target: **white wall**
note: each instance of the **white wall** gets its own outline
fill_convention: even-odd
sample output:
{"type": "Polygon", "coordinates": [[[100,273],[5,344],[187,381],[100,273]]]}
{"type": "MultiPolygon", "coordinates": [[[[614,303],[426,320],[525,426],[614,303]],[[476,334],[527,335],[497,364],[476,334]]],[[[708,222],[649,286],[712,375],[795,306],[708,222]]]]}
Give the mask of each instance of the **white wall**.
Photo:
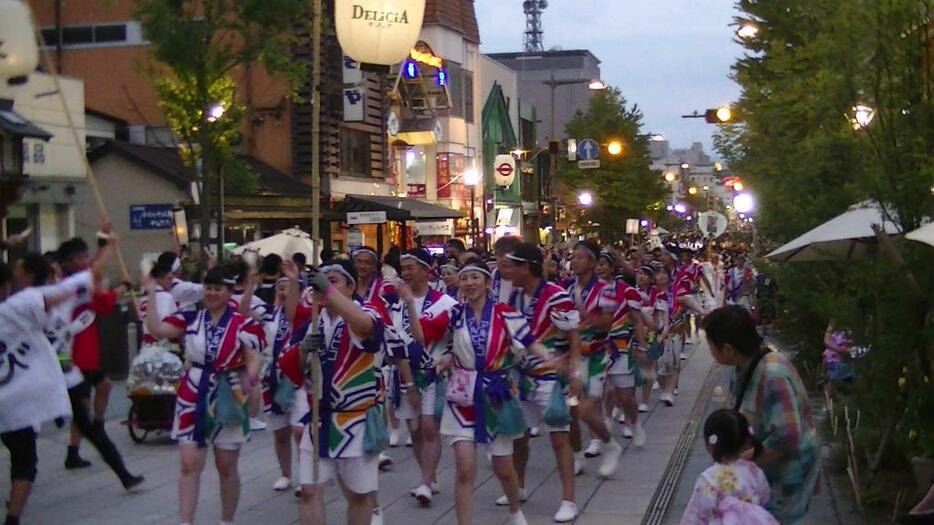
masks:
{"type": "Polygon", "coordinates": [[[0,97],[14,99],[13,110],[53,136],[48,142],[36,139],[25,139],[29,154],[29,159],[24,158],[24,172],[34,180],[38,177],[53,177],[60,180],[71,179],[83,179],[85,175],[84,165],[82,159],[85,154],[85,126],[84,85],[82,80],[65,77],[58,77],[73,121],[78,133],[78,145],[76,145],[65,112],[51,76],[43,73],[33,73],[26,84],[18,86],[10,86],[0,83],[0,97]],[[41,153],[36,155],[37,147],[41,153]]]}

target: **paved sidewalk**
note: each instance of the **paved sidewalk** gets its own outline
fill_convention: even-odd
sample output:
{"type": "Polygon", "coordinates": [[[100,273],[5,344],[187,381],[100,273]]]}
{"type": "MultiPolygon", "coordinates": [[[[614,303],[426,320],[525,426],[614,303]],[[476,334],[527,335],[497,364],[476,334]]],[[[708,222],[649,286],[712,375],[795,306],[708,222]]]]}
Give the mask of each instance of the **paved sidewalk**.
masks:
{"type": "MultiPolygon", "coordinates": [[[[39,440],[39,476],[25,515],[26,524],[177,524],[177,490],[178,464],[176,447],[166,438],[151,438],[141,445],[132,443],[122,422],[128,409],[121,383],[114,391],[107,428],[132,472],[144,474],[148,481],[138,490],[127,495],[90,445],[83,443],[82,454],[94,463],[91,468],[80,471],[64,471],[63,463],[67,433],[46,427],[39,440]]],[[[624,525],[639,524],[663,474],[685,422],[713,362],[706,348],[698,348],[686,362],[675,407],[665,407],[656,401],[648,414],[643,414],[649,442],[643,450],[635,450],[630,441],[621,439],[625,449],[618,474],[604,481],[594,476],[600,459],[589,460],[583,475],[577,478],[577,502],[583,513],[576,523],[584,525],[624,525]]],[[[391,471],[380,474],[380,502],[384,510],[384,524],[449,524],[455,522],[453,495],[454,463],[449,447],[445,447],[439,471],[440,492],[431,508],[420,508],[408,494],[419,476],[410,448],[389,449],[396,463],[391,471]]],[[[272,525],[297,523],[297,499],[290,493],[275,493],[270,487],[278,476],[270,432],[257,432],[241,453],[240,469],[242,488],[237,523],[272,525]]],[[[560,500],[560,484],[547,437],[535,438],[526,483],[531,498],[523,507],[530,524],[549,524],[560,500]]],[[[489,525],[506,523],[508,511],[492,504],[502,491],[482,453],[475,494],[475,523],[489,525]]],[[[196,523],[216,523],[220,516],[217,476],[210,462],[202,478],[196,523]]],[[[343,523],[344,504],[337,489],[332,487],[327,493],[329,524],[343,523]]],[[[0,494],[8,494],[9,456],[0,452],[0,494]]]]}

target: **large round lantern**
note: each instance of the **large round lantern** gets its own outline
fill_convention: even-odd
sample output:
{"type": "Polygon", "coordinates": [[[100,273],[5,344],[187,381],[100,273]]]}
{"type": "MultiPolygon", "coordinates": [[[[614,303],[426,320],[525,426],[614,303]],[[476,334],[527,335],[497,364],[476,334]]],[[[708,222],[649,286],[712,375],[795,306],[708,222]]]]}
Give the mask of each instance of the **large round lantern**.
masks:
{"type": "Polygon", "coordinates": [[[38,62],[38,50],[29,9],[26,4],[17,0],[0,0],[0,80],[7,80],[25,77],[36,70],[38,62]]]}
{"type": "Polygon", "coordinates": [[[335,3],[335,21],[338,40],[344,54],[362,63],[385,65],[393,65],[402,62],[409,54],[417,40],[422,26],[425,4],[425,0],[340,0],[335,3]]]}

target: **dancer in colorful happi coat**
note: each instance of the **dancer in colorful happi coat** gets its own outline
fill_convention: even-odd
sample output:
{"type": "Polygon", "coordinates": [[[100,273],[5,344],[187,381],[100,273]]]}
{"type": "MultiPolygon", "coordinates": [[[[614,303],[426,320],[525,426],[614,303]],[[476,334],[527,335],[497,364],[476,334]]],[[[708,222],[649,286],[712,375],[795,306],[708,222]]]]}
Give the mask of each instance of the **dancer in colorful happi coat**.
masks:
{"type": "Polygon", "coordinates": [[[411,325],[423,316],[436,316],[451,309],[457,302],[454,298],[429,286],[429,277],[431,269],[431,255],[424,248],[416,248],[400,256],[401,273],[404,283],[398,286],[400,301],[392,307],[391,315],[396,332],[403,341],[405,352],[397,362],[401,380],[399,392],[395,400],[397,417],[407,422],[413,441],[413,450],[421,472],[421,483],[411,492],[424,507],[431,504],[433,494],[437,491],[436,471],[441,454],[441,446],[435,410],[437,379],[435,370],[436,360],[449,350],[443,340],[424,347],[413,338],[411,325]],[[417,316],[410,316],[407,305],[410,300],[414,302],[417,316]]]}
{"type": "Polygon", "coordinates": [[[599,246],[589,239],[576,243],[571,256],[571,267],[576,277],[568,290],[581,316],[580,334],[582,359],[579,371],[584,397],[572,412],[571,440],[575,450],[575,474],[582,469],[582,460],[580,456],[581,440],[579,421],[586,423],[592,435],[601,440],[603,457],[598,472],[603,478],[612,475],[618,467],[622,448],[612,436],[601,412],[606,375],[610,362],[606,342],[616,309],[615,294],[605,291],[606,283],[595,274],[595,269],[600,256],[599,246]]]}
{"type": "MultiPolygon", "coordinates": [[[[566,400],[565,384],[570,383],[569,390],[572,396],[580,397],[580,380],[575,376],[568,377],[567,369],[577,369],[580,361],[580,341],[576,331],[580,320],[579,313],[567,292],[556,284],[545,280],[543,272],[544,256],[540,248],[532,243],[521,243],[497,267],[515,286],[509,301],[510,306],[524,315],[530,326],[534,339],[542,344],[551,355],[564,359],[560,367],[546,365],[540,358],[528,354],[521,359],[518,367],[522,375],[520,391],[523,414],[529,427],[540,427],[547,431],[555,457],[562,486],[562,500],[553,520],[560,523],[573,521],[579,513],[575,502],[574,461],[569,434],[570,415],[566,400]]],[[[529,457],[529,433],[514,441],[514,459],[519,481],[520,500],[526,501],[525,472],[529,457]]],[[[496,500],[497,505],[508,505],[508,500],[505,495],[496,500]]]]}
{"type": "Polygon", "coordinates": [[[362,303],[354,294],[357,284],[356,270],[350,261],[336,260],[325,264],[309,275],[318,303],[323,305],[315,330],[309,335],[310,322],[295,330],[289,349],[279,358],[280,370],[294,384],[303,386],[311,401],[311,388],[320,388],[319,430],[313,443],[311,436],[313,427],[309,421],[302,436],[300,460],[301,495],[300,516],[303,525],[321,525],[325,523],[324,491],[327,483],[337,481],[348,504],[346,522],[350,525],[365,525],[376,519],[373,505],[378,487],[379,454],[388,442],[383,412],[379,402],[379,364],[392,338],[387,312],[374,305],[362,303]],[[310,377],[311,368],[302,361],[303,348],[320,359],[320,384],[313,384],[310,377]],[[313,469],[315,453],[319,459],[317,478],[313,469]]]}
{"type": "MultiPolygon", "coordinates": [[[[184,346],[187,368],[178,389],[172,435],[179,443],[181,475],[179,481],[179,509],[182,524],[192,524],[197,504],[201,473],[205,465],[208,445],[213,446],[216,465],[220,480],[221,524],[233,523],[240,492],[238,468],[239,451],[249,434],[249,423],[245,406],[247,394],[258,382],[263,334],[261,326],[248,317],[236,312],[229,303],[236,279],[219,268],[211,268],[204,278],[204,309],[193,311],[181,311],[162,320],[148,314],[145,319],[149,333],[156,338],[172,339],[184,336],[184,346]]],[[[146,279],[144,284],[150,303],[155,303],[156,288],[152,280],[146,279]]]]}
{"type": "MultiPolygon", "coordinates": [[[[516,398],[518,393],[508,374],[523,354],[530,351],[544,360],[550,359],[544,347],[535,341],[533,334],[523,315],[506,304],[496,303],[489,295],[493,275],[484,265],[470,262],[459,270],[459,285],[465,301],[438,315],[421,315],[419,323],[412,323],[413,337],[423,345],[451,339],[451,351],[439,361],[438,370],[453,369],[446,392],[440,432],[453,446],[456,463],[455,505],[459,525],[472,525],[473,486],[477,471],[476,448],[478,444],[488,446],[492,457],[493,471],[499,479],[506,494],[510,509],[510,525],[527,525],[526,520],[520,508],[518,481],[512,458],[514,440],[525,433],[525,422],[516,398]]],[[[419,316],[414,301],[407,301],[410,317],[419,316]]]]}

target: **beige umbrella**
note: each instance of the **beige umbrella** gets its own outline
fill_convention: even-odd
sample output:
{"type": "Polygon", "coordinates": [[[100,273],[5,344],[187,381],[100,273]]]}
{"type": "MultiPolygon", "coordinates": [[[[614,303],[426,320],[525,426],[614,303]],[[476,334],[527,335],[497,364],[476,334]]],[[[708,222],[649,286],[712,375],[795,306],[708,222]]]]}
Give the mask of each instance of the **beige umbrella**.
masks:
{"type": "Polygon", "coordinates": [[[875,201],[865,201],[849,207],[848,211],[813,229],[766,255],[769,260],[781,262],[793,262],[827,260],[844,260],[864,258],[875,250],[876,240],[873,225],[880,225],[887,235],[901,234],[901,227],[896,213],[889,209],[885,209],[875,201]]]}
{"type": "Polygon", "coordinates": [[[932,222],[908,233],[904,238],[911,240],[924,243],[934,247],[934,222],[932,222]]]}
{"type": "Polygon", "coordinates": [[[252,253],[262,257],[274,253],[279,255],[285,259],[289,258],[296,253],[303,253],[308,261],[317,260],[313,257],[315,248],[312,240],[309,234],[297,228],[289,228],[275,235],[249,243],[231,250],[231,254],[241,256],[252,253]]]}

